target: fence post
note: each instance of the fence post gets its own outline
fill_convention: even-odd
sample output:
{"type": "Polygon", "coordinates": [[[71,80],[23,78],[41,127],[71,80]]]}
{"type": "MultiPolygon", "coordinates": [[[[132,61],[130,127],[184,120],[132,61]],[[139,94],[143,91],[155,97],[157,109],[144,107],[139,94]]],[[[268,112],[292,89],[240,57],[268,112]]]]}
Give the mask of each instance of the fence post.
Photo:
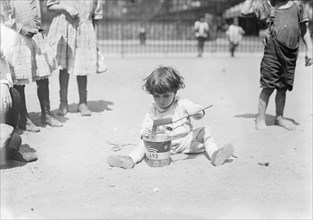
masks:
{"type": "Polygon", "coordinates": [[[122,34],[121,39],[121,55],[123,59],[124,55],[124,16],[122,19],[121,32],[121,36],[122,34]]]}

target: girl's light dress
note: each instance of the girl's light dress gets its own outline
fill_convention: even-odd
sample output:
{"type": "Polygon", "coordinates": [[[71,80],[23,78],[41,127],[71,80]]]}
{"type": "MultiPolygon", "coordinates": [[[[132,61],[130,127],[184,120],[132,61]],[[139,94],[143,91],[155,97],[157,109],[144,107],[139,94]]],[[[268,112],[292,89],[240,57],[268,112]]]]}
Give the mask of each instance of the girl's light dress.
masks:
{"type": "Polygon", "coordinates": [[[18,32],[20,32],[23,26],[38,32],[31,38],[19,35],[15,38],[16,43],[12,50],[11,65],[11,72],[14,85],[15,84],[26,84],[35,80],[49,77],[56,66],[54,54],[47,42],[44,35],[39,31],[41,28],[41,16],[39,0],[31,0],[27,1],[23,0],[12,0],[8,1],[2,1],[1,3],[8,16],[5,24],[16,30],[18,32]]]}
{"type": "Polygon", "coordinates": [[[69,16],[68,14],[63,11],[58,13],[53,19],[49,30],[48,39],[52,47],[56,54],[56,58],[59,69],[66,69],[69,74],[82,76],[86,75],[95,74],[97,71],[97,43],[95,30],[93,24],[93,20],[99,20],[103,17],[102,6],[98,0],[47,0],[47,6],[55,4],[60,4],[74,7],[79,13],[78,17],[74,19],[69,16]]]}

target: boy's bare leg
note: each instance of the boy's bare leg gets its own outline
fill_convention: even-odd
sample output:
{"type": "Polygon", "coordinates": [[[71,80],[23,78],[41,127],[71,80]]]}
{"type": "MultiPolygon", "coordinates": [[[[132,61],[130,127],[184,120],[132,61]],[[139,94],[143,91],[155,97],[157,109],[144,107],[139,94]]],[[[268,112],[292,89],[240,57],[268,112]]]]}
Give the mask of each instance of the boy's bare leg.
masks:
{"type": "Polygon", "coordinates": [[[269,88],[263,88],[259,96],[258,107],[258,115],[255,122],[255,128],[258,130],[266,129],[267,128],[266,121],[266,110],[268,105],[269,99],[274,90],[275,89],[269,88]]]}
{"type": "Polygon", "coordinates": [[[281,89],[277,90],[276,99],[275,97],[276,109],[276,117],[275,124],[284,128],[291,131],[295,129],[295,125],[290,121],[285,119],[283,116],[285,105],[286,97],[286,93],[287,89],[285,88],[283,89],[281,89]]]}

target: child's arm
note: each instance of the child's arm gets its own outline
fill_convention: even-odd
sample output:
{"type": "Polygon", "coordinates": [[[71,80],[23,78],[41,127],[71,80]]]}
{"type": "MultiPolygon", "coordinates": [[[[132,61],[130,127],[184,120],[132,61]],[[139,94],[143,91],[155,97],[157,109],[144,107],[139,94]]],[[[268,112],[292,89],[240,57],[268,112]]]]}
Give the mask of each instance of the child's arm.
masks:
{"type": "Polygon", "coordinates": [[[60,12],[63,11],[67,13],[73,18],[74,18],[78,17],[79,13],[74,7],[72,7],[65,5],[61,4],[57,1],[53,0],[48,0],[47,2],[47,6],[48,10],[56,12],[60,12]]]}
{"type": "Polygon", "coordinates": [[[204,117],[205,113],[204,111],[199,111],[203,108],[200,106],[196,106],[192,109],[188,111],[190,111],[188,114],[195,119],[198,120],[204,117]]]}
{"type": "Polygon", "coordinates": [[[1,7],[1,10],[5,10],[5,12],[1,12],[3,19],[4,25],[14,30],[24,36],[32,38],[37,32],[38,34],[38,30],[33,28],[30,28],[16,21],[15,16],[15,11],[8,2],[1,2],[1,6],[2,4],[6,4],[1,7]]]}
{"type": "Polygon", "coordinates": [[[147,113],[146,114],[142,124],[140,128],[140,133],[141,137],[149,137],[152,131],[153,121],[152,115],[149,112],[147,113]]]}
{"type": "Polygon", "coordinates": [[[244,35],[245,33],[244,29],[242,28],[240,28],[240,31],[241,35],[244,35]]]}
{"type": "Polygon", "coordinates": [[[300,25],[302,38],[305,46],[305,56],[308,61],[306,62],[311,63],[308,65],[312,65],[312,49],[313,51],[312,43],[311,39],[310,34],[307,23],[301,23],[300,25]]]}
{"type": "Polygon", "coordinates": [[[184,100],[180,100],[183,107],[188,115],[197,120],[198,120],[204,117],[205,113],[204,111],[200,111],[203,107],[201,105],[195,104],[189,100],[183,99],[184,100]]]}
{"type": "Polygon", "coordinates": [[[246,0],[244,3],[244,4],[241,10],[241,14],[243,15],[247,15],[253,13],[253,9],[252,6],[253,0],[246,0]]]}

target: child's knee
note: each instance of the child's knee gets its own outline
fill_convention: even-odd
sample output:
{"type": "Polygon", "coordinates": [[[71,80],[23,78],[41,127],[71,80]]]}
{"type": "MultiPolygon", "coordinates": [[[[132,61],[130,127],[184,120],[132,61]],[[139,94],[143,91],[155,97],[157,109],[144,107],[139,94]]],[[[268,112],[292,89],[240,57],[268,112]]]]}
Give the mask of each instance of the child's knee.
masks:
{"type": "Polygon", "coordinates": [[[197,140],[201,141],[205,141],[208,138],[212,137],[212,129],[209,127],[203,127],[201,128],[200,129],[200,130],[197,136],[197,140]]]}

